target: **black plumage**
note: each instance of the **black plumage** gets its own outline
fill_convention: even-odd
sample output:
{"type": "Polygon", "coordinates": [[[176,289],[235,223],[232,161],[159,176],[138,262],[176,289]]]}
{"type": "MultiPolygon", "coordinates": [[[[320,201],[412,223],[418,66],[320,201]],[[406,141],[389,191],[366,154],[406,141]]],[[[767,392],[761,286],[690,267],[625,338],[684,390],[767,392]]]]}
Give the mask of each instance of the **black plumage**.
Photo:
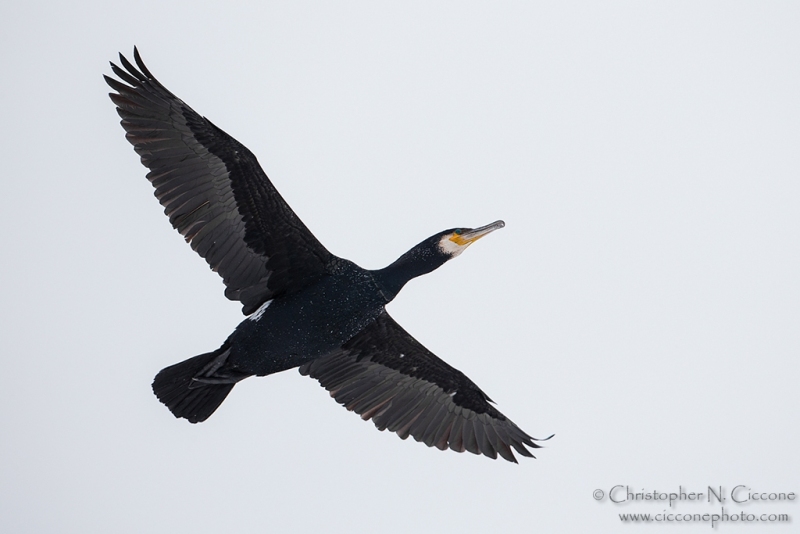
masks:
{"type": "Polygon", "coordinates": [[[111,68],[121,81],[105,76],[127,137],[149,171],[147,175],[171,223],[223,279],[227,298],[240,301],[247,317],[218,349],[163,369],[152,382],[155,394],[175,415],[194,423],[206,420],[240,380],[298,367],[301,374],[317,379],[340,404],[405,439],[410,436],[428,445],[516,461],[512,449],[525,456],[540,445],[491,405],[489,397],[466,376],[431,353],[404,330],[387,314],[385,307],[410,279],[433,271],[481,237],[503,226],[502,220],[477,229],[451,229],[431,236],[384,269],[369,271],[330,253],[313,235],[273,187],[252,152],[192,109],[155,80],[134,48],[136,67],[120,54],[121,68],[112,63],[111,68]]]}

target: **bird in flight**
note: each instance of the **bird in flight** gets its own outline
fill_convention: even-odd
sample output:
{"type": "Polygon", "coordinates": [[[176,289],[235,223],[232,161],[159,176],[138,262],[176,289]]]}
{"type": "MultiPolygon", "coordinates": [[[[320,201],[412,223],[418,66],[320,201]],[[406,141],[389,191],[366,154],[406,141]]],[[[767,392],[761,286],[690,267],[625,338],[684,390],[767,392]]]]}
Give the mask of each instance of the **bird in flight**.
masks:
{"type": "Polygon", "coordinates": [[[157,374],[152,385],[155,395],[177,417],[195,423],[204,421],[219,407],[236,383],[251,376],[264,376],[297,367],[301,374],[318,380],[337,402],[406,440],[409,435],[428,446],[516,461],[512,449],[524,456],[533,457],[526,447],[539,448],[532,438],[490,404],[491,400],[475,383],[426,349],[390,317],[385,308],[409,280],[432,271],[463,252],[472,243],[505,225],[501,220],[479,228],[451,228],[427,238],[384,269],[368,270],[332,254],[319,242],[279,194],[249,150],[169,91],[150,73],[134,47],[135,66],[120,53],[121,68],[111,62],[116,79],[104,75],[127,138],[149,172],[147,176],[172,225],[224,280],[226,298],[240,301],[246,317],[218,349],[167,367],[157,374]]]}

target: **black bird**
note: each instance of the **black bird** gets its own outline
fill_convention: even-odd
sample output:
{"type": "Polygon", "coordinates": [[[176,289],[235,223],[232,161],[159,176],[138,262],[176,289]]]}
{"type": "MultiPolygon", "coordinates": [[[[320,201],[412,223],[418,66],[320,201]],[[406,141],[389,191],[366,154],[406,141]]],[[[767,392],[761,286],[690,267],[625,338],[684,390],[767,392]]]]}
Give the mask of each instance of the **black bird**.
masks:
{"type": "Polygon", "coordinates": [[[238,382],[250,376],[263,376],[299,366],[300,373],[318,380],[340,404],[405,439],[410,435],[428,445],[516,461],[512,448],[524,456],[533,457],[526,447],[539,448],[533,439],[491,405],[489,397],[462,373],[429,352],[390,317],[384,308],[409,280],[437,269],[478,239],[505,225],[501,220],[477,229],[459,228],[442,231],[421,242],[383,270],[367,270],[334,255],[317,240],[279,194],[249,150],[176,97],[152,76],[134,47],[135,67],[120,53],[121,68],[111,62],[111,69],[122,81],[105,76],[127,137],[149,172],[147,176],[171,223],[224,280],[226,298],[240,301],[247,317],[218,349],[163,369],[151,384],[157,397],[174,415],[195,423],[207,420],[238,382]]]}

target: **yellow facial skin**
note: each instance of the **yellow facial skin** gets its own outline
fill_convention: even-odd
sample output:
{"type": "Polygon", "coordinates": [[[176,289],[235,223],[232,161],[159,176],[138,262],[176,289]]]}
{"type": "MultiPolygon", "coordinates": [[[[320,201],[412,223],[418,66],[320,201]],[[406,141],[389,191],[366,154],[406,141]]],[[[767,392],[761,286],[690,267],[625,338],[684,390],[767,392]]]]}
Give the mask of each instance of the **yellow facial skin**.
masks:
{"type": "Polygon", "coordinates": [[[479,235],[470,239],[466,239],[460,234],[453,233],[449,238],[449,240],[455,243],[460,246],[465,246],[474,242],[483,237],[483,235],[479,235]]]}

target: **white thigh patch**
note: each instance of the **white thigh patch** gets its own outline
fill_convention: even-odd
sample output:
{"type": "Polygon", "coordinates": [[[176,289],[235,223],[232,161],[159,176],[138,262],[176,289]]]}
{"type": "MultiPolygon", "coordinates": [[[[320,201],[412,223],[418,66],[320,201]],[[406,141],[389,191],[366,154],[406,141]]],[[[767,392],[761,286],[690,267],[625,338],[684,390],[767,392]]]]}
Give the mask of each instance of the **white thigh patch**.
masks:
{"type": "Polygon", "coordinates": [[[248,317],[248,319],[254,321],[258,321],[269,306],[272,302],[272,300],[268,300],[257,309],[253,314],[248,317]]]}

